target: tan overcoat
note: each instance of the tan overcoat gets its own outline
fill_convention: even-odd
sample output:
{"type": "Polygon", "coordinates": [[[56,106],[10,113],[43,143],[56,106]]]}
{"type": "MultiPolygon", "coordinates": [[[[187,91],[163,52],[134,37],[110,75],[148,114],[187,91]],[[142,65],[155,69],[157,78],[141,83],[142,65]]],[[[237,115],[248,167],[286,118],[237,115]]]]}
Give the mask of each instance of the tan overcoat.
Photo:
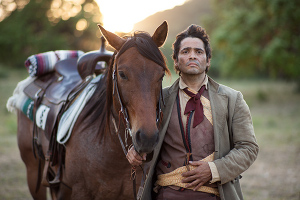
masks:
{"type": "MultiPolygon", "coordinates": [[[[216,164],[221,180],[218,184],[219,193],[222,200],[239,200],[243,199],[239,181],[241,173],[248,169],[250,165],[254,162],[257,156],[259,148],[255,136],[250,111],[248,106],[244,100],[242,94],[239,92],[223,85],[217,83],[209,77],[208,84],[208,89],[212,112],[214,130],[215,154],[215,158],[214,163],[216,164]]],[[[163,92],[165,103],[165,107],[163,107],[163,119],[159,135],[160,138],[158,144],[155,149],[153,157],[142,195],[142,200],[150,200],[154,182],[155,168],[163,140],[170,120],[172,108],[175,103],[176,98],[179,88],[179,80],[178,78],[171,87],[165,88],[163,92]]]]}

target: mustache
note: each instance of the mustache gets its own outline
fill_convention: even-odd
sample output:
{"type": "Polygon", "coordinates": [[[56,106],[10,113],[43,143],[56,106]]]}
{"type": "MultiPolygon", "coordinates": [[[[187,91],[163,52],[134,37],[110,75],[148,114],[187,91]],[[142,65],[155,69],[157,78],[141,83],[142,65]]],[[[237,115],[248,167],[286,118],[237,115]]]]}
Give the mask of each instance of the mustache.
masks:
{"type": "Polygon", "coordinates": [[[195,60],[191,61],[188,61],[186,65],[188,66],[190,63],[194,63],[199,66],[200,65],[199,61],[195,60]]]}

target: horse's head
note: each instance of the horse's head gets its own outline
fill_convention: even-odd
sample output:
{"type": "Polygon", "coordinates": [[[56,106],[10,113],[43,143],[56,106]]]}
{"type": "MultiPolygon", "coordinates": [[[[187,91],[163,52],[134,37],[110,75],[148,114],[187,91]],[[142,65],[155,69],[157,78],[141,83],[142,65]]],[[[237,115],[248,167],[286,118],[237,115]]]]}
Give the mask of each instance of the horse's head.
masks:
{"type": "Polygon", "coordinates": [[[124,113],[120,117],[121,123],[124,122],[126,128],[131,134],[134,147],[140,153],[151,153],[158,141],[158,123],[160,116],[160,109],[162,82],[165,72],[170,73],[165,63],[164,57],[158,48],[164,43],[167,36],[168,26],[164,21],[156,30],[152,37],[148,33],[140,32],[135,33],[133,37],[122,38],[106,30],[99,25],[101,32],[112,47],[116,49],[116,55],[110,69],[111,73],[110,81],[113,88],[113,98],[112,96],[114,110],[118,113],[120,111],[124,113]]]}

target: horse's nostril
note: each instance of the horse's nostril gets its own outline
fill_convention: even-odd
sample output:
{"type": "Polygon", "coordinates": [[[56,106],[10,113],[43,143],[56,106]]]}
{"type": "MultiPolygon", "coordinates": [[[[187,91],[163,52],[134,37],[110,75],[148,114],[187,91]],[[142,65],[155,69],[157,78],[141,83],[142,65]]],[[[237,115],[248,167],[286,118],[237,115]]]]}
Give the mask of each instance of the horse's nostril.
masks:
{"type": "Polygon", "coordinates": [[[139,129],[136,133],[136,141],[139,145],[141,142],[141,132],[139,129]]]}
{"type": "Polygon", "coordinates": [[[147,151],[151,149],[151,152],[154,147],[155,147],[158,142],[159,139],[158,134],[158,130],[156,131],[152,134],[145,134],[142,130],[138,130],[136,133],[136,137],[135,135],[137,145],[142,149],[147,149],[147,151]]]}

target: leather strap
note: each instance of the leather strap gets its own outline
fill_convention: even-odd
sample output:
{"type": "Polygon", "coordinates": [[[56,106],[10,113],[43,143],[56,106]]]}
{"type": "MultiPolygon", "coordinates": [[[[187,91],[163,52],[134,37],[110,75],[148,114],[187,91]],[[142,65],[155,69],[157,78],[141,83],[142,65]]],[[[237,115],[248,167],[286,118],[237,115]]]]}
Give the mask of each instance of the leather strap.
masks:
{"type": "Polygon", "coordinates": [[[50,185],[47,179],[48,175],[48,173],[50,162],[50,156],[49,151],[45,156],[45,163],[43,172],[43,176],[41,184],[46,187],[50,187],[50,185]]]}

